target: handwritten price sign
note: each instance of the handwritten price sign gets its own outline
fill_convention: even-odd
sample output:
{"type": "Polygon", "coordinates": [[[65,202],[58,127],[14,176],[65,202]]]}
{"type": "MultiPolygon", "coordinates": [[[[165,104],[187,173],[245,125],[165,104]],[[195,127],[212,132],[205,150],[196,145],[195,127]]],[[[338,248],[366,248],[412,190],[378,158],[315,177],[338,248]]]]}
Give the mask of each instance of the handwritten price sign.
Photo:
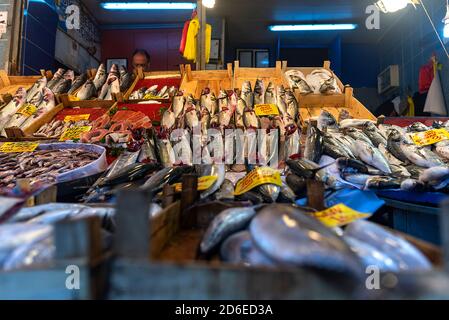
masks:
{"type": "Polygon", "coordinates": [[[9,153],[14,153],[33,152],[39,145],[39,143],[31,142],[4,142],[0,147],[0,152],[9,153]]]}
{"type": "Polygon", "coordinates": [[[80,138],[81,134],[87,132],[88,132],[93,128],[90,126],[82,126],[78,127],[74,127],[66,129],[61,136],[59,141],[75,140],[80,138]]]}
{"type": "Polygon", "coordinates": [[[29,117],[33,115],[37,112],[37,108],[35,105],[29,104],[24,104],[22,107],[21,106],[17,112],[17,113],[29,117]]]}
{"type": "Polygon", "coordinates": [[[449,132],[445,129],[432,129],[434,130],[430,130],[423,132],[416,133],[411,135],[411,137],[415,144],[419,146],[425,146],[434,144],[449,139],[449,132]]]}
{"type": "MultiPolygon", "coordinates": [[[[217,176],[205,176],[198,178],[198,186],[197,190],[199,191],[203,191],[209,189],[215,182],[218,178],[217,176]]],[[[174,183],[175,191],[177,192],[181,192],[182,190],[182,183],[176,183],[175,185],[174,183]]]]}
{"type": "Polygon", "coordinates": [[[279,172],[273,169],[266,167],[262,168],[257,168],[252,171],[237,183],[234,194],[239,195],[246,193],[254,188],[263,184],[272,184],[282,186],[281,176],[279,172]]]}
{"type": "Polygon", "coordinates": [[[279,111],[278,107],[274,104],[257,104],[259,105],[255,105],[254,109],[257,116],[264,116],[279,115],[279,111]]]}
{"type": "Polygon", "coordinates": [[[350,208],[343,204],[338,204],[323,211],[312,213],[313,216],[319,220],[325,225],[331,228],[335,227],[339,227],[350,223],[359,219],[366,218],[371,214],[361,213],[350,208]]]}
{"type": "Polygon", "coordinates": [[[85,120],[89,120],[90,116],[90,114],[81,114],[79,115],[68,115],[64,118],[64,122],[68,122],[72,121],[75,122],[85,120]]]}

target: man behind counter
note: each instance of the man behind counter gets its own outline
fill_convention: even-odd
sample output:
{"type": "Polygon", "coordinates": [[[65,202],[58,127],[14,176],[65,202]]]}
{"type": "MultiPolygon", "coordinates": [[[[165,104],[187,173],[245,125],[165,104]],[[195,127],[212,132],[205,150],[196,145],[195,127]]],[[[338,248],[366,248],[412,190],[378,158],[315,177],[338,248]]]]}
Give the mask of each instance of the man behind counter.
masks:
{"type": "Polygon", "coordinates": [[[142,68],[143,73],[144,72],[148,72],[150,67],[150,56],[146,50],[140,49],[136,49],[133,54],[132,61],[132,65],[134,69],[135,73],[139,67],[142,68]]]}

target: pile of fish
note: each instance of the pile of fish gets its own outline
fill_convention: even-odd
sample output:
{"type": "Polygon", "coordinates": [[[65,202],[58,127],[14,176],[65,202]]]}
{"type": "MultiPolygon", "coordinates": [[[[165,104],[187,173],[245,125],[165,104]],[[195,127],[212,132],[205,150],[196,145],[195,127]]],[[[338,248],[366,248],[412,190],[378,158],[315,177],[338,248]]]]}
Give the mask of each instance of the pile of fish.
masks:
{"type": "MultiPolygon", "coordinates": [[[[449,141],[443,141],[431,146],[420,147],[413,142],[411,135],[417,132],[422,132],[432,129],[420,123],[413,124],[406,128],[390,125],[377,125],[370,120],[346,119],[339,122],[328,112],[324,110],[318,119],[317,127],[310,125],[308,129],[304,158],[319,168],[324,163],[320,160],[323,155],[334,158],[342,180],[361,189],[400,189],[408,191],[425,191],[423,190],[449,192],[449,168],[446,164],[449,160],[449,141]]],[[[446,124],[439,123],[434,125],[439,128],[448,128],[446,124]]]]}
{"type": "Polygon", "coordinates": [[[203,163],[212,163],[212,149],[217,148],[223,150],[223,159],[214,159],[220,161],[224,160],[229,164],[244,164],[244,158],[249,158],[254,163],[267,164],[277,156],[279,161],[299,155],[300,149],[299,106],[293,92],[281,86],[275,88],[271,81],[266,88],[263,80],[257,80],[253,91],[250,81],[243,82],[241,91],[228,91],[221,90],[217,97],[209,88],[204,89],[199,100],[195,100],[193,96],[184,97],[180,94],[174,97],[171,107],[164,112],[161,124],[161,130],[158,136],[160,141],[159,146],[163,165],[171,165],[180,159],[173,149],[176,145],[183,144],[176,149],[184,150],[184,159],[181,159],[183,164],[192,164],[191,156],[194,143],[199,141],[203,163]],[[256,116],[255,106],[264,104],[276,105],[280,115],[256,116]],[[215,129],[215,132],[221,133],[222,139],[214,139],[213,135],[209,133],[209,129],[215,129]],[[176,130],[178,139],[170,139],[170,134],[176,130]],[[237,152],[238,147],[243,145],[244,152],[237,152]],[[234,135],[229,129],[236,129],[234,135]],[[259,134],[262,130],[268,134],[259,134]]]}
{"type": "Polygon", "coordinates": [[[279,267],[306,267],[345,273],[357,277],[363,276],[366,267],[374,265],[384,272],[419,271],[427,271],[432,268],[431,264],[423,254],[405,240],[394,235],[376,224],[363,220],[359,220],[347,226],[345,230],[328,228],[315,219],[311,210],[284,204],[275,204],[267,206],[243,207],[230,208],[215,216],[204,234],[200,246],[200,252],[209,257],[218,252],[221,260],[229,263],[250,266],[279,267]]]}
{"type": "Polygon", "coordinates": [[[59,138],[65,130],[71,128],[75,127],[88,126],[90,125],[90,121],[86,120],[74,121],[66,121],[53,119],[50,123],[45,124],[33,134],[34,137],[51,138],[59,138]]]}
{"type": "Polygon", "coordinates": [[[306,76],[299,70],[290,70],[285,73],[289,81],[290,85],[293,90],[298,89],[302,95],[312,94],[337,94],[341,92],[336,79],[334,75],[329,71],[325,69],[318,69],[313,71],[306,76]]]}
{"type": "Polygon", "coordinates": [[[158,90],[159,85],[154,85],[149,88],[145,87],[141,87],[141,88],[132,92],[129,98],[131,100],[141,100],[162,99],[168,99],[173,97],[178,94],[178,89],[174,86],[171,87],[165,86],[158,90]]]}
{"type": "Polygon", "coordinates": [[[6,132],[4,128],[17,127],[25,131],[34,126],[36,123],[41,121],[46,114],[56,108],[56,104],[52,90],[47,87],[47,78],[42,78],[35,83],[27,92],[24,88],[19,88],[11,101],[6,105],[0,109],[0,135],[6,138],[6,132]],[[22,110],[28,105],[33,105],[29,110],[22,110]]]}
{"type": "Polygon", "coordinates": [[[80,141],[84,143],[104,143],[108,145],[128,143],[134,140],[141,140],[142,130],[151,128],[152,124],[151,119],[143,113],[129,110],[121,110],[116,112],[113,116],[107,113],[90,123],[92,127],[91,131],[81,134],[80,141]]]}
{"type": "Polygon", "coordinates": [[[74,149],[48,150],[39,150],[27,153],[0,153],[0,188],[10,189],[14,188],[18,179],[26,178],[30,179],[30,184],[40,181],[45,181],[50,183],[54,183],[60,174],[79,168],[83,167],[87,165],[98,158],[98,154],[80,149],[72,148],[74,149]]]}
{"type": "Polygon", "coordinates": [[[117,65],[113,64],[108,74],[107,75],[105,66],[101,64],[98,69],[94,79],[87,79],[87,75],[82,75],[75,79],[77,86],[75,90],[68,92],[73,95],[78,88],[80,89],[76,92],[76,97],[81,100],[89,100],[97,98],[100,100],[113,100],[113,94],[117,94],[126,91],[132,83],[133,79],[133,74],[126,71],[126,69],[122,66],[118,67],[117,65]]]}

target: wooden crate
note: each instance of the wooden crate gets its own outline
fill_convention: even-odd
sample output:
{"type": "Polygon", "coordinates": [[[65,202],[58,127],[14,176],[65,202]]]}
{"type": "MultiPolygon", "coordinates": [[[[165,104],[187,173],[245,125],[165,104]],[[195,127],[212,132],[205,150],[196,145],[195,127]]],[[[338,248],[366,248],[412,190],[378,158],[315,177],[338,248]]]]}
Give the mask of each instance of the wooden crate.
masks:
{"type": "Polygon", "coordinates": [[[233,88],[241,90],[244,81],[250,81],[254,90],[255,81],[259,79],[264,81],[266,87],[270,81],[276,86],[285,85],[283,86],[288,87],[288,82],[283,74],[282,65],[282,61],[276,61],[276,68],[241,68],[239,65],[239,61],[234,61],[234,75],[233,88]]]}
{"type": "Polygon", "coordinates": [[[108,254],[102,253],[101,228],[101,220],[97,217],[91,217],[73,221],[56,223],[54,227],[54,238],[56,249],[54,262],[49,265],[34,266],[30,268],[8,271],[0,271],[0,300],[18,300],[22,299],[45,300],[49,299],[54,300],[102,299],[104,295],[107,274],[105,271],[108,254]],[[79,289],[70,289],[66,287],[66,283],[73,283],[69,277],[76,274],[68,266],[76,266],[79,271],[79,289]]]}
{"type": "Polygon", "coordinates": [[[66,108],[73,108],[77,107],[82,108],[100,108],[109,109],[116,104],[116,100],[89,100],[75,101],[71,99],[70,99],[69,95],[65,94],[61,94],[63,95],[60,95],[61,102],[64,106],[66,108]]]}
{"type": "Polygon", "coordinates": [[[143,100],[134,100],[128,101],[131,94],[135,91],[134,89],[141,80],[147,79],[170,78],[178,78],[182,79],[184,71],[184,65],[180,65],[180,70],[170,71],[162,71],[144,72],[140,69],[138,69],[135,79],[131,86],[128,89],[122,96],[117,97],[117,101],[121,102],[125,101],[132,102],[139,102],[143,100]]]}
{"type": "Polygon", "coordinates": [[[13,96],[20,87],[24,87],[27,90],[38,80],[44,76],[48,78],[52,78],[52,74],[50,71],[46,71],[42,70],[41,75],[33,76],[9,76],[5,70],[0,70],[0,97],[13,96]]]}
{"type": "Polygon", "coordinates": [[[24,131],[18,127],[13,127],[5,128],[7,135],[7,139],[14,139],[17,141],[22,140],[39,140],[31,135],[38,130],[41,126],[51,121],[56,115],[58,113],[64,108],[64,104],[58,104],[55,108],[39,119],[35,124],[24,131]]]}
{"type": "MultiPolygon", "coordinates": [[[[295,90],[295,96],[296,96],[300,106],[300,113],[302,122],[314,117],[318,117],[322,110],[326,110],[332,114],[337,120],[341,110],[346,109],[353,118],[376,120],[376,117],[353,96],[353,89],[349,86],[344,86],[340,79],[336,76],[330,68],[330,61],[325,61],[322,68],[332,72],[342,93],[341,94],[323,95],[312,94],[306,95],[300,95],[299,90],[295,90]]],[[[286,60],[282,64],[284,78],[290,88],[285,72],[292,70],[299,70],[306,76],[320,67],[288,67],[286,60]]]]}
{"type": "Polygon", "coordinates": [[[215,70],[191,71],[191,65],[187,64],[189,65],[185,65],[185,72],[182,81],[180,89],[186,95],[193,95],[196,99],[200,99],[203,88],[209,88],[218,97],[220,90],[233,90],[233,79],[232,64],[228,64],[226,70],[215,70]]]}

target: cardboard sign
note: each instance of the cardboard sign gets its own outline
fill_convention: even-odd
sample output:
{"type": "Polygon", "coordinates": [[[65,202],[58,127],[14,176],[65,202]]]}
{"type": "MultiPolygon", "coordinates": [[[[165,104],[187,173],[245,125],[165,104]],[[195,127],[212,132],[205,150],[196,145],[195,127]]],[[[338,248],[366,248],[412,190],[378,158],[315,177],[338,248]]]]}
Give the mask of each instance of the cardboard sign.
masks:
{"type": "Polygon", "coordinates": [[[25,116],[29,117],[35,114],[36,113],[38,108],[34,105],[26,103],[27,104],[25,104],[19,108],[19,110],[15,113],[20,114],[21,114],[25,116]]]}
{"type": "Polygon", "coordinates": [[[371,214],[361,213],[350,208],[343,204],[338,204],[323,211],[312,213],[310,214],[319,220],[325,225],[331,228],[343,226],[349,224],[354,221],[371,216],[371,214]]]}
{"type": "Polygon", "coordinates": [[[445,129],[432,129],[434,130],[430,130],[423,132],[419,132],[411,135],[411,137],[415,144],[419,146],[426,146],[434,144],[449,139],[449,132],[445,129]]]}
{"type": "Polygon", "coordinates": [[[76,122],[84,120],[89,120],[90,116],[90,114],[80,114],[78,115],[68,115],[64,118],[64,122],[68,122],[72,121],[76,122]]]}
{"type": "MultiPolygon", "coordinates": [[[[198,186],[197,190],[200,191],[204,191],[210,188],[215,182],[218,178],[217,176],[205,176],[198,178],[198,186]]],[[[177,192],[181,192],[182,190],[182,183],[177,183],[173,185],[175,187],[175,191],[177,192]]]]}
{"type": "Polygon", "coordinates": [[[279,172],[271,168],[267,167],[257,168],[252,171],[239,181],[237,183],[234,193],[236,195],[240,195],[245,193],[249,191],[258,186],[265,184],[273,184],[278,186],[282,186],[281,176],[279,172]]]}
{"type": "Polygon", "coordinates": [[[92,128],[92,126],[79,126],[81,127],[76,127],[68,128],[64,131],[59,140],[59,141],[63,141],[79,139],[82,133],[89,132],[92,128]]]}
{"type": "Polygon", "coordinates": [[[0,147],[0,152],[9,153],[14,153],[33,152],[39,145],[39,143],[35,142],[4,142],[0,147]]]}
{"type": "Polygon", "coordinates": [[[257,116],[264,116],[279,115],[279,111],[277,106],[274,104],[258,104],[256,105],[255,105],[254,109],[257,116]]]}

